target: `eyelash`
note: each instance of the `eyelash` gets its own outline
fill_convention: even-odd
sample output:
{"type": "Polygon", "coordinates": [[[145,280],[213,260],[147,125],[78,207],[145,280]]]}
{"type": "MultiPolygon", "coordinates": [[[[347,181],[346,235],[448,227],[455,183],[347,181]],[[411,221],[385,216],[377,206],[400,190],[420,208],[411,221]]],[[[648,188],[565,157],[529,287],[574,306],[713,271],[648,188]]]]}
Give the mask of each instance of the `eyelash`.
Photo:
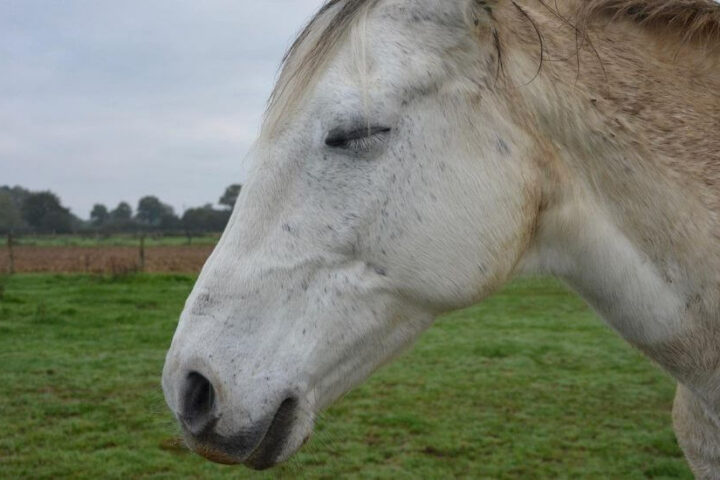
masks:
{"type": "Polygon", "coordinates": [[[372,149],[372,148],[382,144],[384,141],[384,132],[379,132],[369,136],[355,139],[348,140],[345,148],[352,150],[359,150],[363,151],[372,149]]]}
{"type": "Polygon", "coordinates": [[[326,145],[332,148],[336,148],[345,150],[360,151],[365,151],[380,145],[385,140],[382,138],[392,130],[386,127],[369,127],[355,130],[348,132],[331,131],[325,141],[326,145]]]}

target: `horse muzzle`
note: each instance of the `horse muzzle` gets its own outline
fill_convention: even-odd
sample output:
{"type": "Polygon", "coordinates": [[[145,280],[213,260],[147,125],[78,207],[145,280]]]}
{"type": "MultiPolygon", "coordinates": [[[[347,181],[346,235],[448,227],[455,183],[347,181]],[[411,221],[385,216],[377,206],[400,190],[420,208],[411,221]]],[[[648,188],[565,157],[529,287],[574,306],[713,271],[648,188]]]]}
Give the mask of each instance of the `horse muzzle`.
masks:
{"type": "Polygon", "coordinates": [[[189,447],[198,454],[214,462],[229,465],[243,464],[255,470],[263,470],[274,466],[288,458],[309,438],[312,428],[298,395],[289,389],[280,393],[266,392],[262,400],[243,407],[245,421],[236,426],[238,415],[233,415],[231,410],[237,407],[202,373],[193,370],[173,382],[164,377],[164,387],[168,404],[175,413],[189,447]],[[173,383],[180,385],[172,388],[173,383]]]}

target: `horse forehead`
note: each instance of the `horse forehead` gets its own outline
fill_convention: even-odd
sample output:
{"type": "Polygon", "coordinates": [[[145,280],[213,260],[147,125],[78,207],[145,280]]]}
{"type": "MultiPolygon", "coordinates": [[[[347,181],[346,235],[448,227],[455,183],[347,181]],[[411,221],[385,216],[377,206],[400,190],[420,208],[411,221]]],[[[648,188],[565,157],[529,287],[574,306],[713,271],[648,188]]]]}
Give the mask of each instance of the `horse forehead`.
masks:
{"type": "MultiPolygon", "coordinates": [[[[371,12],[365,25],[355,29],[350,37],[355,40],[349,44],[354,59],[367,48],[367,54],[375,60],[385,58],[397,63],[399,57],[402,63],[410,58],[430,60],[433,64],[442,64],[446,59],[445,54],[450,49],[471,48],[467,40],[471,38],[467,13],[461,6],[467,1],[448,0],[448,2],[403,0],[386,0],[388,3],[381,3],[371,12]]],[[[411,73],[404,70],[405,74],[411,73]]]]}
{"type": "Polygon", "coordinates": [[[415,76],[434,75],[446,73],[443,65],[448,59],[443,56],[447,49],[463,44],[468,34],[466,19],[463,11],[459,6],[468,0],[448,0],[443,2],[418,0],[385,0],[369,11],[366,23],[351,30],[350,39],[335,56],[331,63],[340,68],[334,70],[334,80],[341,79],[341,85],[357,87],[368,78],[361,75],[367,73],[376,85],[381,84],[402,89],[416,80],[415,76]]]}
{"type": "Polygon", "coordinates": [[[445,22],[458,22],[463,20],[465,9],[469,4],[471,0],[445,0],[441,1],[433,0],[383,0],[377,7],[378,11],[395,18],[413,22],[418,22],[422,21],[442,23],[445,22]]]}

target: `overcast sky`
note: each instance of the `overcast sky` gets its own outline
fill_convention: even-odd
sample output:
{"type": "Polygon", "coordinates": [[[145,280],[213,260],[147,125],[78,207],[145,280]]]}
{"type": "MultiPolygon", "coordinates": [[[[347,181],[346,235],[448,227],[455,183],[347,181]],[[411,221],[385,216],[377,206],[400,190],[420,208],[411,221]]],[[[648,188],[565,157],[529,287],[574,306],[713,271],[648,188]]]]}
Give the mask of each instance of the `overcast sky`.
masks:
{"type": "Polygon", "coordinates": [[[78,215],[86,219],[94,202],[113,206],[124,200],[135,206],[142,195],[155,194],[178,210],[217,201],[225,186],[242,179],[242,160],[257,133],[265,101],[272,87],[280,59],[295,34],[323,2],[315,0],[0,0],[0,184],[19,185],[35,190],[51,189],[78,215]]]}

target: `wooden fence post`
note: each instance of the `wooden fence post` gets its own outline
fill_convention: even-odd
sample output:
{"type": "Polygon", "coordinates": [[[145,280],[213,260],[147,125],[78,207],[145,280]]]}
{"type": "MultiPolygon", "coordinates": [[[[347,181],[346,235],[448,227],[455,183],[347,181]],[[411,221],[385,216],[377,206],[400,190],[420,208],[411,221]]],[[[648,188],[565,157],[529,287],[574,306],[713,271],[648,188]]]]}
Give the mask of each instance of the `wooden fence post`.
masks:
{"type": "Polygon", "coordinates": [[[143,272],[145,271],[145,234],[143,233],[140,238],[139,257],[140,267],[140,271],[143,272]]]}
{"type": "Polygon", "coordinates": [[[14,275],[15,271],[14,244],[12,231],[7,236],[7,243],[9,258],[9,273],[14,275]]]}

